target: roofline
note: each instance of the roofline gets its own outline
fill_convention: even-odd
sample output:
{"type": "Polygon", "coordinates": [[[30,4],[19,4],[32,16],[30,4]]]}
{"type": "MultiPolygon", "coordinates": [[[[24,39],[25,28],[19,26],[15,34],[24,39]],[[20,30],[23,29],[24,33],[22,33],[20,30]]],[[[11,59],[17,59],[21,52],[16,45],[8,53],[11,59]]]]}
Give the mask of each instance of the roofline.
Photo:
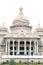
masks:
{"type": "Polygon", "coordinates": [[[32,26],[26,25],[12,25],[14,26],[10,26],[10,28],[15,27],[25,27],[32,28],[32,26]]]}
{"type": "Polygon", "coordinates": [[[13,39],[11,38],[16,39],[40,39],[40,37],[36,37],[32,38],[33,37],[29,38],[31,37],[4,37],[4,39],[8,38],[9,39],[13,39]]]}

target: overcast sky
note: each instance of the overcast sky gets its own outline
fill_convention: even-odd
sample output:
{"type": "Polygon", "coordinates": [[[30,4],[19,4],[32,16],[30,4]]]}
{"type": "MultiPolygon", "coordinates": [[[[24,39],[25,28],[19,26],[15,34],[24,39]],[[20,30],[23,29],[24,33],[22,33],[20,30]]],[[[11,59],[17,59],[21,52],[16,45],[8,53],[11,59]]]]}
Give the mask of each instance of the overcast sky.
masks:
{"type": "Polygon", "coordinates": [[[13,21],[19,13],[19,8],[22,7],[23,7],[23,10],[24,14],[28,19],[30,23],[30,25],[34,28],[32,29],[36,28],[39,23],[40,23],[40,26],[43,27],[43,0],[0,0],[0,26],[4,25],[3,24],[4,21],[6,23],[4,24],[8,27],[12,25],[13,21]]]}

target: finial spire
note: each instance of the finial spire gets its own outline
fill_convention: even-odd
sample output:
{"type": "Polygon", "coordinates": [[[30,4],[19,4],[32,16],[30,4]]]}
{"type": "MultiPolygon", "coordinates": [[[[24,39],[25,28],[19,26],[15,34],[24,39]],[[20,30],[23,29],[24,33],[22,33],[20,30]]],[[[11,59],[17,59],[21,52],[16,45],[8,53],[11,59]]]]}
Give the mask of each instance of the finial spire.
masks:
{"type": "Polygon", "coordinates": [[[39,29],[40,27],[40,22],[38,25],[39,29]]]}
{"type": "Polygon", "coordinates": [[[20,10],[19,14],[22,15],[23,13],[23,8],[21,7],[19,8],[20,10]]]}
{"type": "Polygon", "coordinates": [[[5,23],[3,21],[3,26],[5,26],[5,23]]]}

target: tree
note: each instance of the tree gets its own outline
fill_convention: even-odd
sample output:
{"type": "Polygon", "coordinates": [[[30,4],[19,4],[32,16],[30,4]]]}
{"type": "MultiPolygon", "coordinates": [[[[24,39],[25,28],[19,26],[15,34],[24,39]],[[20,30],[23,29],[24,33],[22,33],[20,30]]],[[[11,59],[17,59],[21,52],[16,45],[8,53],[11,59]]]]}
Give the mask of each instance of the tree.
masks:
{"type": "Polygon", "coordinates": [[[9,64],[9,60],[6,60],[6,64],[9,64]]]}
{"type": "Polygon", "coordinates": [[[38,61],[38,64],[40,64],[40,61],[38,61]]]}
{"type": "Polygon", "coordinates": [[[30,61],[33,63],[33,60],[30,61]]]}
{"type": "Polygon", "coordinates": [[[19,61],[20,64],[23,62],[19,61]]]}
{"type": "Polygon", "coordinates": [[[12,59],[9,61],[9,65],[16,65],[15,61],[12,59]]]}

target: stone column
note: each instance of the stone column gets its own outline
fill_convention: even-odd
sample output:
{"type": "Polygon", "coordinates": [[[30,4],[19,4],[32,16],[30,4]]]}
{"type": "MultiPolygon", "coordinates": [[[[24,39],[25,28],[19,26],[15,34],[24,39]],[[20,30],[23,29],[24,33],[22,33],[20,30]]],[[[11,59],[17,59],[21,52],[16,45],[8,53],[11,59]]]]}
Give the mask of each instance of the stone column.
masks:
{"type": "Polygon", "coordinates": [[[31,56],[31,40],[30,43],[30,53],[29,53],[31,56]]]}
{"type": "Polygon", "coordinates": [[[7,39],[6,41],[6,56],[7,54],[7,39]]]}
{"type": "Polygon", "coordinates": [[[34,55],[36,55],[36,41],[34,41],[34,55]]]}
{"type": "Polygon", "coordinates": [[[20,41],[18,39],[18,50],[17,55],[19,55],[19,52],[20,48],[19,50],[20,46],[20,41]]]}
{"type": "Polygon", "coordinates": [[[8,40],[8,55],[10,55],[10,40],[8,40]]]}
{"type": "Polygon", "coordinates": [[[26,42],[25,40],[24,47],[24,52],[25,50],[24,54],[26,55],[26,42]]]}
{"type": "Polygon", "coordinates": [[[37,42],[37,56],[38,54],[38,40],[37,42]]]}
{"type": "Polygon", "coordinates": [[[13,41],[13,56],[14,54],[14,39],[13,41]]]}

